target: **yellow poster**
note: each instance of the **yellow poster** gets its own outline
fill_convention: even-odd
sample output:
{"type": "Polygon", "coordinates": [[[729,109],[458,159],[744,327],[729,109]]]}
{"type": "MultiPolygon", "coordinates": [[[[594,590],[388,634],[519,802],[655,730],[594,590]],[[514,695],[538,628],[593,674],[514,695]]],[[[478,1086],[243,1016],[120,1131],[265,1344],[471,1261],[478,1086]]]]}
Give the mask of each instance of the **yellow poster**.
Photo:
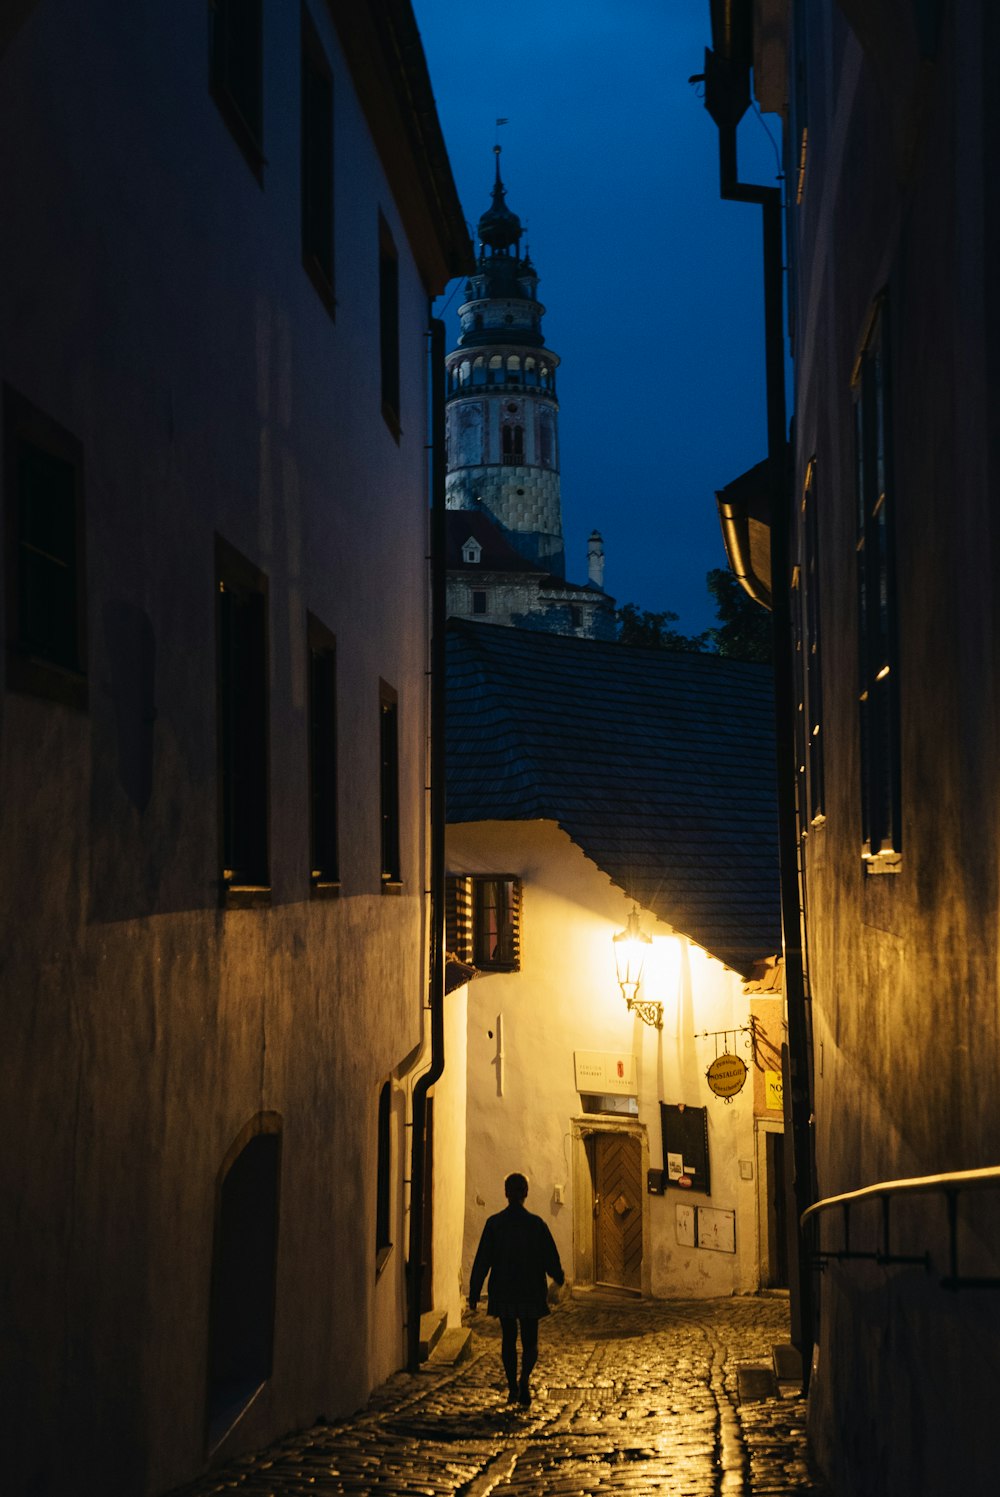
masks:
{"type": "Polygon", "coordinates": [[[765,1070],[765,1108],[783,1110],[783,1083],[781,1071],[765,1070]]]}

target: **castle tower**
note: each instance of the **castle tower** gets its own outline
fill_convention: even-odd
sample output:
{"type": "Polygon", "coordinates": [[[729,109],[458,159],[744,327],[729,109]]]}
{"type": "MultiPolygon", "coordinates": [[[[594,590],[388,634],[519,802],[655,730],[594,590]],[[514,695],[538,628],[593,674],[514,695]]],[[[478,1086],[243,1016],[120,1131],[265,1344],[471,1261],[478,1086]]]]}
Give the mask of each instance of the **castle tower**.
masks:
{"type": "Polygon", "coordinates": [[[545,347],[540,323],[545,309],[537,300],[538,277],[527,250],[521,255],[522,222],[506,205],[506,190],[500,176],[500,147],[496,145],[496,175],[491,205],[478,222],[479,253],[475,272],[466,285],[466,302],[459,308],[460,332],[457,348],[447,356],[447,508],[488,514],[517,554],[554,577],[565,576],[558,451],[557,355],[545,347]]]}

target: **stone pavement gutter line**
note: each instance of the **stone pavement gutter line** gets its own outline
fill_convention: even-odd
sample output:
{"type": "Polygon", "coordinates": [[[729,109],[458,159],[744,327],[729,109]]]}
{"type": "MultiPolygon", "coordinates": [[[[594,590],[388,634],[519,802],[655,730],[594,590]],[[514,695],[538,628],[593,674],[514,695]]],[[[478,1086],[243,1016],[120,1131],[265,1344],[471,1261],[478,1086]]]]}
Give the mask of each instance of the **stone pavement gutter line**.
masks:
{"type": "Polygon", "coordinates": [[[565,1301],[543,1324],[530,1409],[507,1406],[497,1322],[482,1314],[471,1317],[472,1349],[464,1361],[397,1374],[375,1392],[364,1410],[352,1418],[312,1427],[211,1473],[183,1490],[183,1497],[306,1497],[603,1497],[786,1497],[805,1492],[830,1497],[809,1459],[805,1430],[805,1401],[800,1395],[759,1397],[765,1383],[746,1374],[766,1371],[774,1343],[788,1336],[788,1302],[760,1297],[699,1301],[565,1301]],[[740,1376],[755,1391],[752,1402],[740,1402],[740,1376]]]}

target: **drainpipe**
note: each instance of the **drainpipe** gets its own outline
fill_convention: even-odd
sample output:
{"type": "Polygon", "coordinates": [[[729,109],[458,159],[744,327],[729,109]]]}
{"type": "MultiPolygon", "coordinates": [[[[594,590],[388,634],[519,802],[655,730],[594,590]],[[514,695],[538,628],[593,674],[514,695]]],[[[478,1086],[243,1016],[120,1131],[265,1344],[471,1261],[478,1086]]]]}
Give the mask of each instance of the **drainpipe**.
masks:
{"type": "Polygon", "coordinates": [[[410,1373],[419,1370],[420,1322],[424,1264],[422,1258],[425,1208],[427,1095],[444,1070],[445,914],[445,671],[446,659],[445,488],[445,326],[441,319],[431,319],[431,549],[430,762],[430,896],[431,918],[429,994],[431,1053],[429,1069],[415,1081],[412,1100],[412,1123],[409,1251],[407,1286],[407,1366],[410,1373]]]}
{"type": "Polygon", "coordinates": [[[721,198],[760,205],[762,212],[764,277],[765,353],[768,461],[771,506],[770,545],[781,907],[787,1008],[790,1096],[785,1109],[791,1128],[794,1175],[794,1243],[790,1243],[797,1273],[791,1284],[791,1338],[802,1354],[804,1391],[808,1385],[812,1346],[815,1339],[812,1269],[803,1235],[796,1228],[801,1215],[814,1201],[809,1015],[806,994],[799,883],[794,734],[795,713],[790,580],[791,487],[788,466],[784,363],[782,202],[780,189],[739,182],[737,160],[737,127],[750,102],[749,75],[752,32],[749,7],[727,0],[725,4],[713,3],[713,49],[705,53],[705,104],[719,131],[721,198]]]}

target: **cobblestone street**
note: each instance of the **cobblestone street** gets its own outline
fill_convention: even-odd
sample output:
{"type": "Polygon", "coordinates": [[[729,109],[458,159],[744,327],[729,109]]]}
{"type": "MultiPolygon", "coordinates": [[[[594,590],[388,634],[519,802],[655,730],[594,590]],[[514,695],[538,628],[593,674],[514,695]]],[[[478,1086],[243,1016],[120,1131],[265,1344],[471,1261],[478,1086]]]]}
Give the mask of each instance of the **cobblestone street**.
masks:
{"type": "Polygon", "coordinates": [[[592,1494],[666,1494],[670,1497],[780,1497],[799,1492],[827,1493],[807,1460],[804,1400],[796,1394],[753,1399],[769,1381],[772,1346],[787,1338],[787,1300],[767,1297],[675,1302],[597,1300],[583,1297],[565,1301],[541,1326],[541,1351],[530,1409],[508,1408],[497,1324],[481,1313],[473,1317],[471,1353],[456,1366],[430,1364],[417,1375],[397,1374],[375,1393],[366,1409],[347,1421],[315,1426],[253,1457],[245,1457],[184,1490],[184,1497],[206,1497],[235,1491],[277,1497],[333,1497],[337,1494],[383,1494],[387,1497],[487,1497],[588,1497],[592,1494]]]}

